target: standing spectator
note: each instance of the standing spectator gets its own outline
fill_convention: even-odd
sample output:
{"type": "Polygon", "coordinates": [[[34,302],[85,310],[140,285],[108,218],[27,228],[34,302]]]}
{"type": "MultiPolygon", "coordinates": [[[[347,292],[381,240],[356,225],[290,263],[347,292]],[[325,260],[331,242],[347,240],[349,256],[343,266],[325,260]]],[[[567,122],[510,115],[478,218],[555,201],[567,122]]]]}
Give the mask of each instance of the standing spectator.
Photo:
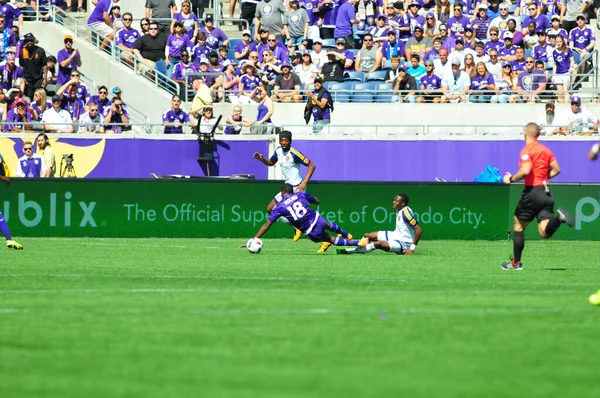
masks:
{"type": "Polygon", "coordinates": [[[9,124],[5,124],[3,130],[6,132],[32,132],[33,128],[31,123],[33,119],[32,112],[28,109],[27,104],[25,100],[21,98],[17,98],[13,103],[14,107],[8,110],[5,121],[9,124]]]}
{"type": "Polygon", "coordinates": [[[34,178],[46,177],[47,167],[42,157],[33,153],[33,145],[31,141],[24,141],[23,146],[23,151],[24,155],[18,159],[16,174],[17,177],[34,178]]]}
{"type": "Polygon", "coordinates": [[[552,100],[545,103],[545,111],[538,119],[537,123],[540,128],[542,135],[552,135],[560,132],[560,126],[556,123],[558,123],[558,118],[556,118],[555,109],[555,104],[552,100]]]}
{"type": "Polygon", "coordinates": [[[295,46],[300,50],[304,50],[306,47],[308,35],[309,18],[306,10],[300,7],[299,0],[290,0],[291,10],[286,11],[283,17],[283,28],[282,35],[285,35],[287,39],[287,44],[295,46]]]}
{"type": "Polygon", "coordinates": [[[193,93],[191,86],[191,80],[189,76],[190,74],[195,73],[199,71],[197,67],[194,63],[190,62],[190,58],[188,50],[181,50],[181,60],[178,64],[174,65],[172,76],[172,79],[178,83],[180,87],[180,96],[185,98],[186,88],[189,88],[189,93],[193,93]]]}
{"type": "Polygon", "coordinates": [[[244,30],[242,33],[242,40],[235,45],[234,50],[234,56],[236,60],[240,61],[246,59],[248,59],[249,55],[252,51],[258,51],[255,43],[251,41],[251,34],[250,30],[244,30]]]}
{"type": "Polygon", "coordinates": [[[288,63],[284,63],[280,68],[282,73],[276,77],[273,93],[273,100],[277,102],[297,102],[301,100],[300,89],[301,83],[299,77],[292,73],[292,66],[288,63]],[[283,89],[283,93],[279,91],[283,89]]]}
{"type": "Polygon", "coordinates": [[[115,44],[121,49],[120,55],[124,60],[131,64],[133,63],[133,53],[132,49],[135,43],[141,36],[140,32],[136,29],[132,28],[133,17],[131,13],[127,12],[123,16],[123,28],[118,31],[116,37],[115,44]]]}
{"type": "Polygon", "coordinates": [[[54,177],[56,169],[55,155],[52,149],[47,136],[45,133],[39,133],[36,139],[37,147],[36,154],[40,156],[44,161],[47,168],[45,177],[54,177]]]}
{"type": "Polygon", "coordinates": [[[181,97],[174,95],[171,101],[171,108],[165,111],[162,116],[162,120],[164,125],[165,125],[164,134],[183,134],[183,125],[187,124],[191,126],[192,124],[188,113],[181,109],[181,97]]]}
{"type": "Polygon", "coordinates": [[[321,31],[320,38],[327,39],[334,38],[334,33],[337,16],[338,7],[339,8],[345,0],[323,0],[322,2],[318,3],[317,7],[321,21],[321,31]]]}
{"type": "Polygon", "coordinates": [[[224,131],[224,134],[232,135],[236,135],[240,134],[243,126],[248,123],[252,122],[242,116],[242,107],[239,105],[235,105],[233,108],[233,112],[231,116],[229,116],[227,120],[227,124],[224,131]]]}
{"type": "Polygon", "coordinates": [[[353,26],[359,22],[356,15],[355,9],[355,5],[359,0],[346,0],[339,8],[337,11],[336,20],[336,26],[334,30],[334,38],[338,39],[341,38],[345,39],[346,48],[351,49],[355,49],[355,43],[353,33],[353,26]]]}
{"type": "MultiPolygon", "coordinates": [[[[81,12],[86,12],[86,10],[87,9],[83,8],[83,0],[76,0],[77,2],[77,12],[83,13],[81,12]]],[[[73,10],[72,6],[73,0],[65,0],[67,8],[66,11],[68,12],[72,12],[73,10]]]]}
{"type": "Polygon", "coordinates": [[[159,25],[155,22],[150,22],[149,32],[150,33],[140,37],[134,44],[133,51],[136,56],[144,61],[147,66],[151,69],[156,69],[156,62],[161,61],[165,59],[165,50],[167,39],[167,35],[163,35],[159,34],[159,25]]]}
{"type": "Polygon", "coordinates": [[[377,47],[373,46],[373,35],[368,34],[363,37],[363,47],[358,53],[356,57],[355,66],[356,71],[361,71],[365,72],[368,77],[368,72],[371,72],[379,70],[381,66],[382,56],[381,50],[377,47]]]}
{"type": "MultiPolygon", "coordinates": [[[[214,116],[212,107],[208,107],[203,109],[202,116],[200,119],[200,125],[199,127],[200,133],[208,134],[212,132],[215,125],[218,119],[214,116]]],[[[217,127],[219,130],[223,130],[223,127],[220,123],[217,127]]]]}
{"type": "Polygon", "coordinates": [[[200,59],[208,59],[211,50],[206,44],[206,33],[201,31],[200,31],[198,35],[196,44],[192,50],[192,60],[198,68],[200,65],[200,59]]]}
{"type": "Polygon", "coordinates": [[[35,90],[41,87],[45,87],[47,82],[47,61],[46,54],[43,48],[39,47],[34,43],[38,42],[32,33],[29,33],[24,36],[24,44],[19,57],[19,64],[25,72],[25,76],[26,84],[24,93],[26,97],[32,98],[35,90]]]}
{"type": "Polygon", "coordinates": [[[4,90],[0,88],[0,120],[5,120],[7,112],[8,112],[8,102],[9,100],[4,90]]]}
{"type": "Polygon", "coordinates": [[[105,113],[105,109],[109,107],[112,103],[108,97],[108,91],[107,87],[102,85],[98,87],[98,94],[90,97],[87,103],[86,110],[88,112],[90,111],[90,107],[92,102],[98,106],[99,110],[99,114],[102,115],[105,113]]]}
{"type": "Polygon", "coordinates": [[[421,96],[418,97],[416,101],[418,103],[440,103],[442,94],[439,90],[441,89],[442,80],[439,76],[435,74],[434,66],[434,62],[430,60],[425,61],[426,74],[420,78],[420,84],[421,96]]]}
{"type": "Polygon", "coordinates": [[[78,120],[80,116],[85,112],[85,106],[83,101],[77,98],[77,88],[76,84],[77,80],[73,78],[60,87],[56,94],[58,96],[61,98],[61,108],[67,111],[70,115],[72,120],[78,120]],[[62,93],[67,92],[66,96],[62,93]]]}
{"type": "Polygon", "coordinates": [[[78,133],[82,134],[87,133],[104,133],[103,118],[100,112],[99,104],[92,100],[88,105],[88,111],[82,115],[79,120],[79,128],[78,133]]]}
{"type": "Polygon", "coordinates": [[[213,101],[212,97],[212,93],[209,87],[203,82],[203,78],[197,76],[192,79],[192,88],[196,93],[194,98],[192,102],[192,106],[189,114],[194,116],[194,117],[198,118],[204,107],[212,107],[213,101]]]}
{"type": "Polygon", "coordinates": [[[391,101],[394,103],[399,101],[403,102],[414,103],[416,102],[416,94],[419,89],[415,78],[407,73],[406,68],[402,66],[399,69],[399,75],[395,81],[394,88],[394,92],[391,101]]]}
{"type": "Polygon", "coordinates": [[[18,21],[18,25],[22,30],[23,24],[23,16],[21,10],[17,7],[7,2],[7,0],[0,0],[0,14],[4,15],[6,19],[5,25],[10,28],[13,26],[15,19],[18,21]]]}
{"type": "MultiPolygon", "coordinates": [[[[539,8],[537,3],[533,1],[528,5],[527,11],[528,9],[529,15],[522,22],[522,26],[528,26],[530,22],[535,22],[535,27],[534,32],[541,30],[545,30],[550,28],[550,24],[547,17],[541,13],[541,8],[539,8]]],[[[523,35],[527,34],[527,28],[522,30],[523,35]]]]}
{"type": "Polygon", "coordinates": [[[556,48],[553,52],[553,58],[555,62],[554,67],[552,81],[555,85],[558,92],[557,94],[559,103],[568,103],[569,99],[569,89],[571,78],[570,73],[574,73],[576,69],[573,57],[573,51],[566,45],[566,39],[560,35],[556,37],[556,48]]]}
{"type": "Polygon", "coordinates": [[[46,109],[42,115],[42,129],[47,132],[72,133],[73,131],[72,118],[68,112],[61,108],[61,97],[56,95],[52,97],[52,108],[46,109]]]}
{"type": "Polygon", "coordinates": [[[595,48],[596,38],[592,29],[585,26],[586,18],[584,14],[579,14],[576,18],[576,27],[570,31],[569,38],[569,45],[573,52],[575,65],[576,64],[580,65],[579,72],[584,74],[585,68],[585,62],[581,62],[586,56],[589,53],[595,48]]]}
{"type": "Polygon", "coordinates": [[[525,65],[525,69],[519,76],[517,82],[517,94],[511,96],[510,101],[511,103],[522,102],[540,102],[540,95],[546,90],[546,77],[544,73],[536,69],[533,57],[530,56],[526,58],[525,65]]]}
{"type": "Polygon", "coordinates": [[[180,21],[174,21],[173,28],[176,33],[169,34],[165,48],[165,61],[166,65],[169,69],[168,75],[170,76],[174,66],[181,61],[181,54],[183,50],[191,51],[192,43],[187,39],[183,25],[180,21]]]}
{"type": "Polygon", "coordinates": [[[145,17],[151,20],[158,21],[159,29],[161,33],[167,33],[169,29],[171,21],[174,15],[177,10],[174,0],[146,0],[145,9],[145,17]]]}
{"type": "Polygon", "coordinates": [[[246,124],[246,127],[251,127],[251,134],[272,134],[273,126],[271,119],[274,112],[274,104],[267,94],[266,88],[262,87],[256,87],[250,95],[251,99],[259,104],[257,110],[257,117],[256,121],[253,121],[246,124]]]}
{"type": "MultiPolygon", "coordinates": [[[[260,0],[241,0],[241,13],[240,18],[246,20],[247,22],[246,28],[248,29],[252,26],[254,18],[255,18],[257,5],[260,3],[260,0]]],[[[255,27],[255,31],[258,30],[258,27],[255,27]]]]}
{"type": "Polygon", "coordinates": [[[120,134],[122,131],[130,129],[128,125],[129,123],[129,115],[126,108],[124,108],[123,103],[120,97],[116,96],[111,99],[112,103],[110,107],[106,109],[107,113],[104,115],[105,133],[111,133],[120,134]]]}
{"type": "Polygon", "coordinates": [[[281,0],[263,0],[256,6],[255,21],[255,39],[257,42],[260,38],[258,32],[261,26],[269,30],[269,32],[276,35],[278,40],[283,41],[282,35],[283,23],[283,16],[286,11],[285,5],[283,4],[281,0]]]}
{"type": "Polygon", "coordinates": [[[482,3],[480,3],[477,8],[477,12],[475,17],[472,21],[472,26],[475,31],[475,35],[478,40],[485,40],[489,37],[487,35],[489,26],[491,22],[491,20],[487,15],[488,6],[482,3]]]}
{"type": "Polygon", "coordinates": [[[419,55],[420,59],[424,58],[426,53],[432,50],[433,44],[431,38],[423,36],[423,29],[419,26],[415,26],[414,31],[414,36],[406,41],[405,48],[405,59],[410,60],[412,55],[419,55]]]}
{"type": "Polygon", "coordinates": [[[6,64],[2,68],[0,78],[0,88],[1,88],[7,91],[13,88],[18,88],[21,92],[25,92],[25,72],[21,67],[16,65],[15,58],[14,54],[9,53],[7,56],[7,60],[6,64]]]}
{"type": "Polygon", "coordinates": [[[47,63],[46,84],[45,88],[48,94],[49,95],[53,95],[58,88],[56,82],[57,73],[56,69],[57,61],[56,57],[52,55],[47,56],[47,63]]]}
{"type": "MultiPolygon", "coordinates": [[[[309,111],[313,118],[313,133],[316,134],[322,132],[323,128],[331,123],[331,112],[333,109],[331,94],[323,86],[323,80],[320,76],[314,79],[314,92],[306,91],[307,99],[308,97],[305,113],[309,111]]],[[[309,115],[307,120],[305,115],[307,124],[310,117],[309,115]]]]}
{"type": "Polygon", "coordinates": [[[82,65],[81,56],[77,49],[73,49],[73,37],[70,35],[65,35],[63,39],[64,43],[64,48],[58,52],[57,56],[58,66],[57,85],[62,86],[65,82],[69,80],[69,77],[72,71],[76,70],[82,65]]]}
{"type": "Polygon", "coordinates": [[[214,27],[214,20],[212,14],[206,14],[205,19],[205,26],[198,31],[206,33],[206,44],[211,50],[216,50],[220,44],[228,46],[229,40],[226,34],[219,28],[214,27]]]}
{"type": "Polygon", "coordinates": [[[179,20],[183,24],[185,31],[186,36],[191,43],[195,43],[198,33],[198,18],[192,9],[190,0],[184,0],[181,5],[181,12],[175,14],[172,22],[171,23],[171,32],[174,33],[174,22],[179,20]]]}
{"type": "Polygon", "coordinates": [[[469,19],[462,14],[463,8],[462,3],[455,3],[453,10],[453,17],[450,17],[446,23],[450,31],[451,36],[459,37],[463,37],[465,28],[469,25],[469,19]]]}
{"type": "Polygon", "coordinates": [[[100,48],[103,49],[110,43],[114,36],[113,24],[110,17],[110,12],[114,2],[115,4],[120,0],[99,0],[88,18],[87,25],[104,40],[103,41],[100,48]]]}
{"type": "Polygon", "coordinates": [[[470,78],[464,71],[460,70],[460,63],[456,58],[451,62],[452,72],[450,75],[444,76],[442,84],[442,90],[444,93],[441,99],[442,103],[450,102],[454,103],[461,102],[465,102],[466,94],[470,87],[470,78]]]}
{"type": "Polygon", "coordinates": [[[536,62],[537,61],[541,61],[548,64],[553,62],[552,56],[553,48],[547,41],[547,36],[545,31],[540,31],[537,33],[538,39],[538,43],[533,49],[532,54],[536,62]]]}
{"type": "Polygon", "coordinates": [[[488,72],[485,63],[479,62],[475,68],[475,76],[471,77],[471,94],[469,100],[474,103],[489,103],[492,96],[496,89],[493,76],[488,72]]]}
{"type": "Polygon", "coordinates": [[[6,26],[6,17],[0,13],[0,61],[5,61],[7,53],[10,47],[17,46],[17,39],[13,30],[6,26]]]}
{"type": "Polygon", "coordinates": [[[561,27],[567,32],[569,32],[577,26],[576,19],[577,15],[584,13],[588,6],[593,3],[592,0],[560,0],[560,15],[561,27]]]}

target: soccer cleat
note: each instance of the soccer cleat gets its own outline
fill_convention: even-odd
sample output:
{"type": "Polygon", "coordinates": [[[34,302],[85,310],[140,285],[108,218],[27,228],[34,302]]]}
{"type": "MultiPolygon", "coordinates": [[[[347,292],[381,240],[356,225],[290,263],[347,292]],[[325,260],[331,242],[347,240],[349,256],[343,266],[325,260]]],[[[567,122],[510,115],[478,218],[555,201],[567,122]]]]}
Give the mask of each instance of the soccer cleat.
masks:
{"type": "MultiPolygon", "coordinates": [[[[349,232],[346,238],[345,236],[345,239],[350,240],[354,239],[353,238],[353,237],[349,232]]],[[[342,234],[340,234],[336,235],[340,238],[344,238],[342,234]]]]}
{"type": "Polygon", "coordinates": [[[336,251],[337,254],[352,254],[351,251],[346,248],[337,248],[336,251]]]}
{"type": "Polygon", "coordinates": [[[302,235],[302,231],[298,229],[295,229],[293,240],[293,242],[297,242],[301,237],[302,235]]]}
{"type": "Polygon", "coordinates": [[[7,243],[7,247],[8,249],[23,250],[23,246],[17,242],[13,240],[8,240],[7,243]]]}
{"type": "Polygon", "coordinates": [[[326,252],[331,245],[331,243],[329,242],[322,242],[322,244],[320,248],[317,252],[318,253],[322,253],[326,252]]]}
{"type": "Polygon", "coordinates": [[[366,247],[369,243],[369,239],[368,237],[364,237],[362,238],[361,238],[358,244],[358,246],[362,248],[366,247]]]}
{"type": "Polygon", "coordinates": [[[573,227],[575,224],[575,219],[565,208],[561,207],[557,209],[557,213],[560,221],[566,223],[569,227],[573,227]]]}
{"type": "Polygon", "coordinates": [[[521,262],[519,262],[516,264],[514,264],[512,260],[508,262],[504,262],[501,264],[501,268],[504,270],[515,270],[519,271],[523,269],[523,266],[521,262]]]}

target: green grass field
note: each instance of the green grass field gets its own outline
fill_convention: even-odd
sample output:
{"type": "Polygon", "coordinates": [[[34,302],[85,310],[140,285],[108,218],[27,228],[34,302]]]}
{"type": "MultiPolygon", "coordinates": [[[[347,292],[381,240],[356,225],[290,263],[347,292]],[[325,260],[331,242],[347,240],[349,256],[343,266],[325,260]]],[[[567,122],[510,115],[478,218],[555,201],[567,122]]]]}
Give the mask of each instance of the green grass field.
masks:
{"type": "Polygon", "coordinates": [[[501,271],[499,265],[512,250],[512,242],[422,241],[414,258],[383,253],[347,256],[336,255],[334,248],[324,255],[315,254],[319,246],[304,239],[299,242],[264,239],[264,252],[256,256],[238,248],[239,240],[158,239],[21,239],[25,251],[0,251],[0,397],[262,397],[600,397],[600,308],[589,305],[588,296],[600,288],[600,245],[596,242],[527,242],[522,273],[501,271]]]}

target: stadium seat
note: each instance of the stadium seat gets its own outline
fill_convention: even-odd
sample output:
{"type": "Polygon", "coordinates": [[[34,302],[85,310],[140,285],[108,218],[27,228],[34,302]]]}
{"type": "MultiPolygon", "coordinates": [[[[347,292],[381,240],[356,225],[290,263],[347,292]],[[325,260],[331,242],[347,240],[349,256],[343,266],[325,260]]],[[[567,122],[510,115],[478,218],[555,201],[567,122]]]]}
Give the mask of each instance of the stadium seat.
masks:
{"type": "Polygon", "coordinates": [[[381,71],[370,72],[367,77],[366,79],[367,83],[369,81],[384,81],[387,72],[383,70],[379,70],[381,71]]]}
{"type": "Polygon", "coordinates": [[[235,50],[233,48],[229,48],[227,54],[227,58],[231,60],[235,60],[235,50]]]}
{"type": "Polygon", "coordinates": [[[370,103],[374,102],[375,96],[375,92],[373,91],[375,87],[372,81],[369,83],[359,83],[354,85],[353,89],[352,98],[352,102],[359,103],[370,103]]]}
{"type": "Polygon", "coordinates": [[[381,103],[389,103],[391,102],[392,94],[390,90],[394,89],[393,88],[393,83],[381,83],[376,86],[377,93],[376,102],[381,103]]]}
{"type": "Polygon", "coordinates": [[[230,50],[234,49],[234,48],[238,43],[242,42],[242,39],[229,39],[229,42],[228,47],[230,50]]]}
{"type": "Polygon", "coordinates": [[[341,82],[329,81],[328,81],[323,83],[323,87],[328,90],[331,90],[331,86],[337,84],[341,82]]]}
{"type": "Polygon", "coordinates": [[[322,40],[323,48],[335,48],[336,46],[334,37],[329,39],[324,39],[322,40]]]}
{"type": "Polygon", "coordinates": [[[387,60],[383,63],[382,68],[383,69],[391,69],[392,67],[392,65],[391,60],[387,60]]]}
{"type": "Polygon", "coordinates": [[[350,51],[354,56],[356,58],[357,53],[358,55],[359,49],[350,49],[347,51],[350,51]]]}
{"type": "Polygon", "coordinates": [[[355,83],[350,81],[345,82],[333,84],[330,89],[333,93],[334,101],[339,102],[350,102],[351,96],[351,91],[355,83]]]}
{"type": "Polygon", "coordinates": [[[363,83],[365,80],[365,72],[353,71],[349,71],[344,73],[344,81],[357,81],[363,83]]]}

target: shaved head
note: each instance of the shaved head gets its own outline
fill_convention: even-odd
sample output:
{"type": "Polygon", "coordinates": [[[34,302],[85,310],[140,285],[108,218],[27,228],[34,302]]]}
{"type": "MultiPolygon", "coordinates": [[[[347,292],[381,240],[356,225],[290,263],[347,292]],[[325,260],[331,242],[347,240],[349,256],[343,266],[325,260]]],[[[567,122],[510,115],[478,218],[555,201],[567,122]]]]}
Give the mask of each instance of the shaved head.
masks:
{"type": "Polygon", "coordinates": [[[525,128],[525,133],[528,137],[537,138],[540,134],[540,128],[537,124],[532,122],[533,123],[528,123],[525,128]]]}

